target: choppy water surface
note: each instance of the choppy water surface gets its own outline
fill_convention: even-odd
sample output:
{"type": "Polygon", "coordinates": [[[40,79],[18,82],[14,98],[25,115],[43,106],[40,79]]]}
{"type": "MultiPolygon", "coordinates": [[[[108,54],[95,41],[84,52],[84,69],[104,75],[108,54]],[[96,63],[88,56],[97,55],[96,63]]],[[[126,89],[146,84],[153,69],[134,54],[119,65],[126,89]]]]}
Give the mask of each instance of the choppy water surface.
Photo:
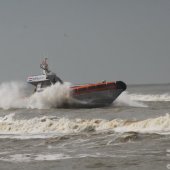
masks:
{"type": "Polygon", "coordinates": [[[56,86],[41,94],[35,94],[30,97],[24,98],[28,91],[22,83],[5,83],[0,86],[0,108],[0,169],[23,169],[27,170],[42,169],[66,169],[64,170],[73,169],[129,169],[133,170],[140,169],[153,169],[157,170],[164,169],[170,169],[170,84],[164,85],[147,85],[129,86],[126,92],[124,92],[112,106],[104,108],[90,109],[54,109],[53,106],[58,106],[65,99],[69,100],[68,83],[62,87],[56,86]],[[54,92],[60,91],[53,98],[54,92]]]}

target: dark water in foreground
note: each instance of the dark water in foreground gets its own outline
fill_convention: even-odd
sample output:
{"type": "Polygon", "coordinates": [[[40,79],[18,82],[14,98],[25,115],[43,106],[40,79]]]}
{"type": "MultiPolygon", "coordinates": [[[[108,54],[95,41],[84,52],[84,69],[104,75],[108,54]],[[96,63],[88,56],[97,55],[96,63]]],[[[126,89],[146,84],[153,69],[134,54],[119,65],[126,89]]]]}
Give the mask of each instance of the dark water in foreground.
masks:
{"type": "Polygon", "coordinates": [[[106,108],[90,109],[28,109],[24,108],[18,109],[0,110],[0,170],[10,169],[25,170],[40,170],[52,169],[67,170],[71,169],[80,170],[100,170],[115,169],[119,170],[126,169],[132,170],[141,169],[153,169],[155,170],[170,169],[170,84],[165,85],[151,85],[129,86],[127,92],[121,95],[119,99],[111,106],[106,108]]]}

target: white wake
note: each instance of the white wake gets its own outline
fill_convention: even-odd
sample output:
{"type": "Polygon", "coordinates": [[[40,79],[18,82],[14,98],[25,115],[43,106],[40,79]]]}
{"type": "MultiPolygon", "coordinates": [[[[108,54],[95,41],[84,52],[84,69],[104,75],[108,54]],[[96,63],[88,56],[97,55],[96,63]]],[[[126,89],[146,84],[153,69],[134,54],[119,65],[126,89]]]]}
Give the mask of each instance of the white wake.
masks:
{"type": "Polygon", "coordinates": [[[124,92],[116,99],[115,104],[115,105],[120,106],[124,106],[139,107],[148,107],[148,106],[140,101],[135,100],[131,97],[133,96],[127,92],[124,92]]]}
{"type": "Polygon", "coordinates": [[[131,100],[140,101],[170,101],[170,94],[169,93],[166,93],[162,94],[131,94],[130,97],[131,100]]]}

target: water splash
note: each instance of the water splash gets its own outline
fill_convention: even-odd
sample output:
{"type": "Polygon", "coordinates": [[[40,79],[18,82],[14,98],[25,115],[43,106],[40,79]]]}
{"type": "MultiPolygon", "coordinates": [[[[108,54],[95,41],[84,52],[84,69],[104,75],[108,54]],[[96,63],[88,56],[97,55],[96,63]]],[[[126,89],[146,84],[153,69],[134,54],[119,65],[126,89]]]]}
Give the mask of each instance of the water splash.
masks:
{"type": "Polygon", "coordinates": [[[26,104],[24,100],[23,99],[23,98],[26,94],[26,84],[25,84],[21,82],[12,82],[8,83],[4,83],[0,84],[0,108],[6,109],[15,108],[21,108],[25,107],[26,104]]]}
{"type": "Polygon", "coordinates": [[[2,83],[0,86],[0,108],[6,109],[17,108],[35,108],[42,109],[46,108],[57,107],[61,105],[65,102],[69,100],[70,94],[70,83],[65,83],[62,85],[57,83],[45,89],[43,92],[39,93],[32,93],[32,90],[30,90],[27,84],[20,82],[11,82],[7,83],[2,83]]]}
{"type": "Polygon", "coordinates": [[[59,107],[63,105],[64,103],[68,103],[71,102],[70,91],[70,83],[64,83],[62,86],[60,83],[56,83],[56,84],[46,88],[45,90],[40,93],[35,93],[30,97],[28,98],[27,103],[27,108],[35,108],[42,109],[54,107],[59,107]]]}
{"type": "Polygon", "coordinates": [[[125,106],[140,107],[149,107],[147,105],[141,102],[137,101],[136,101],[132,98],[131,94],[128,93],[128,92],[124,92],[116,99],[115,104],[117,106],[125,106]]]}
{"type": "MultiPolygon", "coordinates": [[[[30,89],[28,85],[22,82],[11,82],[7,83],[4,83],[0,84],[0,108],[6,109],[17,108],[32,108],[45,109],[53,107],[60,107],[62,104],[74,102],[70,95],[70,83],[65,83],[62,85],[57,83],[45,89],[43,92],[39,93],[34,93],[33,95],[33,90],[30,89]]],[[[146,101],[170,101],[170,94],[166,93],[167,94],[157,94],[153,95],[149,94],[143,95],[145,94],[131,94],[127,92],[123,92],[117,99],[114,103],[115,105],[120,106],[144,107],[147,107],[147,105],[141,102],[146,101]]]]}

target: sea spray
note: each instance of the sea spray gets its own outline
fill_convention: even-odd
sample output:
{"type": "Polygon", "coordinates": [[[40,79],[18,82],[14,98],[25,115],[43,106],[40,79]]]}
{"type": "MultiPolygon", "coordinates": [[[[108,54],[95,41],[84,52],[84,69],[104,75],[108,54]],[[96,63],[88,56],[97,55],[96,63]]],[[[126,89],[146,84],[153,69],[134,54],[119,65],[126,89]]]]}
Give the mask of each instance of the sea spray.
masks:
{"type": "Polygon", "coordinates": [[[0,84],[0,108],[7,110],[7,109],[16,108],[34,108],[41,109],[61,106],[64,102],[69,102],[70,94],[70,83],[65,83],[62,85],[58,83],[56,83],[56,84],[46,88],[43,92],[37,93],[33,93],[33,89],[31,89],[29,85],[22,82],[7,82],[9,83],[4,83],[0,84]]]}
{"type": "Polygon", "coordinates": [[[127,92],[124,92],[116,99],[115,104],[117,106],[125,106],[140,107],[147,107],[147,105],[141,102],[133,100],[134,99],[130,96],[132,95],[127,92]]]}
{"type": "MultiPolygon", "coordinates": [[[[22,82],[18,82],[14,81],[12,82],[8,82],[0,84],[0,108],[4,109],[19,108],[31,108],[44,109],[54,107],[60,107],[62,104],[74,102],[70,95],[70,83],[65,83],[62,85],[57,83],[47,88],[42,92],[38,93],[33,93],[33,89],[34,87],[22,82]]],[[[169,93],[159,94],[134,94],[136,93],[123,92],[116,100],[114,103],[117,106],[121,106],[142,107],[147,107],[146,103],[142,103],[144,102],[151,101],[157,102],[155,101],[161,101],[165,102],[170,101],[170,95],[169,93]]]]}
{"type": "Polygon", "coordinates": [[[27,108],[33,108],[44,109],[54,107],[59,107],[66,103],[69,103],[71,101],[70,92],[70,83],[65,83],[62,85],[59,83],[54,84],[56,85],[51,85],[51,86],[44,89],[45,90],[39,93],[35,93],[30,97],[28,98],[27,103],[27,108]]]}
{"type": "Polygon", "coordinates": [[[27,92],[26,88],[27,88],[26,84],[25,84],[21,82],[7,82],[9,83],[4,83],[0,84],[0,108],[6,109],[15,108],[24,108],[26,105],[25,100],[23,100],[24,96],[26,96],[27,92]]]}

